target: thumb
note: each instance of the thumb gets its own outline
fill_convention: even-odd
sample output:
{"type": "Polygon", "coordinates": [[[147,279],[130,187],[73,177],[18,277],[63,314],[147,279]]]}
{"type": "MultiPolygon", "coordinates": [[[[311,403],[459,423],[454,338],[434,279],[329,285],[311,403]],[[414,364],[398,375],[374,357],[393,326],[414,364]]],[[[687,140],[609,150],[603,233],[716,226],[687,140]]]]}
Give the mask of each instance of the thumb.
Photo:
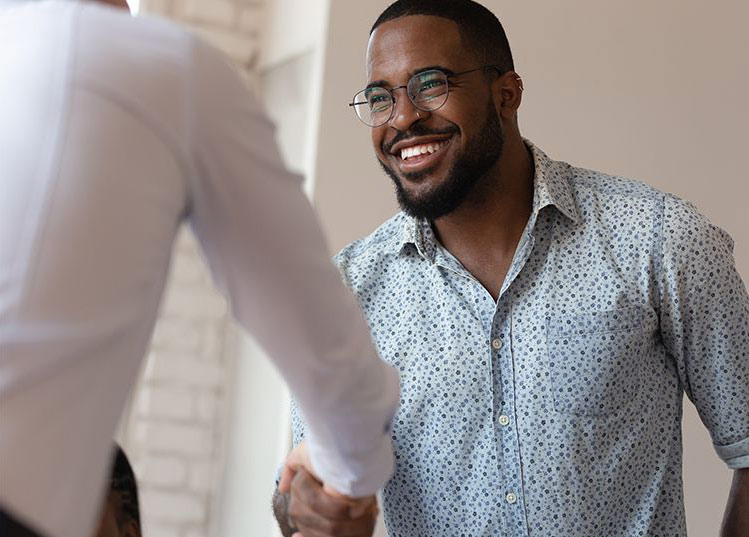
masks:
{"type": "Polygon", "coordinates": [[[339,499],[350,499],[350,498],[340,493],[336,490],[326,483],[324,483],[323,486],[323,491],[328,495],[334,498],[339,499]]]}
{"type": "Polygon", "coordinates": [[[348,500],[350,504],[349,511],[349,515],[353,520],[361,517],[369,511],[377,512],[378,510],[375,496],[358,498],[352,498],[342,494],[327,484],[323,484],[323,491],[330,496],[334,498],[348,500]]]}
{"type": "Polygon", "coordinates": [[[296,452],[292,452],[287,458],[283,467],[278,487],[279,492],[284,493],[290,492],[291,481],[297,472],[302,463],[301,459],[296,452]]]}

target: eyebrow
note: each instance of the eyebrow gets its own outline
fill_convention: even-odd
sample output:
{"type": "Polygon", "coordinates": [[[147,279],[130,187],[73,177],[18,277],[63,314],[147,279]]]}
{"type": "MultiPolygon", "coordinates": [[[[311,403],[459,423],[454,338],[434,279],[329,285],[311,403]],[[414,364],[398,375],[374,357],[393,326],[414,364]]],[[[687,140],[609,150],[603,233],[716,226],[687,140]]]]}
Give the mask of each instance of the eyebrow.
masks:
{"type": "MultiPolygon", "coordinates": [[[[454,75],[454,71],[450,69],[443,66],[436,65],[419,68],[409,73],[409,79],[417,75],[427,71],[434,70],[439,70],[443,72],[448,76],[454,75]]],[[[377,80],[369,83],[364,89],[370,89],[374,87],[388,87],[389,85],[388,81],[384,80],[377,80]]]]}

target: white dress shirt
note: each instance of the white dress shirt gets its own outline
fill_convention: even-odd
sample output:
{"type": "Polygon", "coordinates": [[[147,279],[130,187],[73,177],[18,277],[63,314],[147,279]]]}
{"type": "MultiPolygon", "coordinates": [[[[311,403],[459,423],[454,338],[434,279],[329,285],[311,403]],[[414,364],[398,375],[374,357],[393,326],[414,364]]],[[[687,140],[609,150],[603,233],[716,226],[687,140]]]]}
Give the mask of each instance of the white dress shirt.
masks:
{"type": "Polygon", "coordinates": [[[388,426],[398,399],[397,374],[377,358],[358,305],[339,280],[309,202],[300,190],[300,178],[286,172],[274,142],[273,127],[235,73],[216,51],[171,23],[155,18],[132,19],[126,12],[92,4],[54,1],[3,4],[0,10],[0,505],[36,530],[57,537],[86,537],[92,530],[105,477],[114,429],[147,347],[167,275],[173,241],[182,221],[188,220],[200,242],[217,285],[228,294],[235,317],[251,331],[272,358],[300,403],[311,430],[310,453],[314,468],[333,488],[350,495],[370,495],[385,482],[393,466],[388,426]]]}

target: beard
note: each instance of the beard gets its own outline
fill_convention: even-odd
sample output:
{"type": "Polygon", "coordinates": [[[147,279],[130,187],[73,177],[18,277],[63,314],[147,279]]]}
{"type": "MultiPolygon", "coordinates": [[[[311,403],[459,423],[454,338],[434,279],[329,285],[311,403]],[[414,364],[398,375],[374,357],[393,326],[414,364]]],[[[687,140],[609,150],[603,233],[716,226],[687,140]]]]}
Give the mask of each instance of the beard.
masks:
{"type": "MultiPolygon", "coordinates": [[[[401,179],[394,170],[378,159],[381,166],[394,183],[398,203],[405,213],[415,218],[433,221],[454,211],[468,196],[480,180],[496,163],[503,151],[504,139],[501,125],[491,100],[486,113],[486,118],[475,139],[467,145],[472,149],[458,153],[444,180],[429,191],[416,196],[408,192],[403,185],[401,179]]],[[[454,133],[458,132],[457,126],[447,130],[433,131],[427,129],[417,122],[410,130],[399,135],[388,145],[392,146],[400,140],[415,136],[454,133]]],[[[430,173],[431,169],[420,172],[403,174],[403,178],[417,182],[430,173]]]]}

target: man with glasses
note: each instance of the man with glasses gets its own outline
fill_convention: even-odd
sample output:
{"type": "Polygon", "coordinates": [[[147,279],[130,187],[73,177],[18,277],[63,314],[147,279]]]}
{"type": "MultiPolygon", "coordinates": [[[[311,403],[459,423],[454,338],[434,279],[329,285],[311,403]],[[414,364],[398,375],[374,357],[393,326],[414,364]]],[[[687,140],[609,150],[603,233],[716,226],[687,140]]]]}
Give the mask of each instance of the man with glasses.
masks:
{"type": "MultiPolygon", "coordinates": [[[[371,131],[374,152],[394,184],[402,211],[368,237],[345,247],[336,259],[345,281],[357,294],[382,357],[400,369],[402,396],[393,431],[397,470],[381,493],[390,537],[522,536],[567,537],[686,535],[682,487],[681,404],[684,391],[696,405],[721,458],[736,471],[722,536],[749,535],[749,297],[733,263],[731,240],[684,201],[636,182],[555,162],[521,136],[517,119],[523,91],[501,23],[488,10],[469,0],[399,0],[386,9],[372,27],[367,53],[367,87],[356,94],[350,105],[371,131]]],[[[305,537],[328,535],[368,536],[367,519],[353,520],[302,471],[292,479],[290,496],[276,495],[276,513],[287,536],[297,527],[305,537]]],[[[294,410],[295,442],[304,438],[304,426],[294,410]]]]}

